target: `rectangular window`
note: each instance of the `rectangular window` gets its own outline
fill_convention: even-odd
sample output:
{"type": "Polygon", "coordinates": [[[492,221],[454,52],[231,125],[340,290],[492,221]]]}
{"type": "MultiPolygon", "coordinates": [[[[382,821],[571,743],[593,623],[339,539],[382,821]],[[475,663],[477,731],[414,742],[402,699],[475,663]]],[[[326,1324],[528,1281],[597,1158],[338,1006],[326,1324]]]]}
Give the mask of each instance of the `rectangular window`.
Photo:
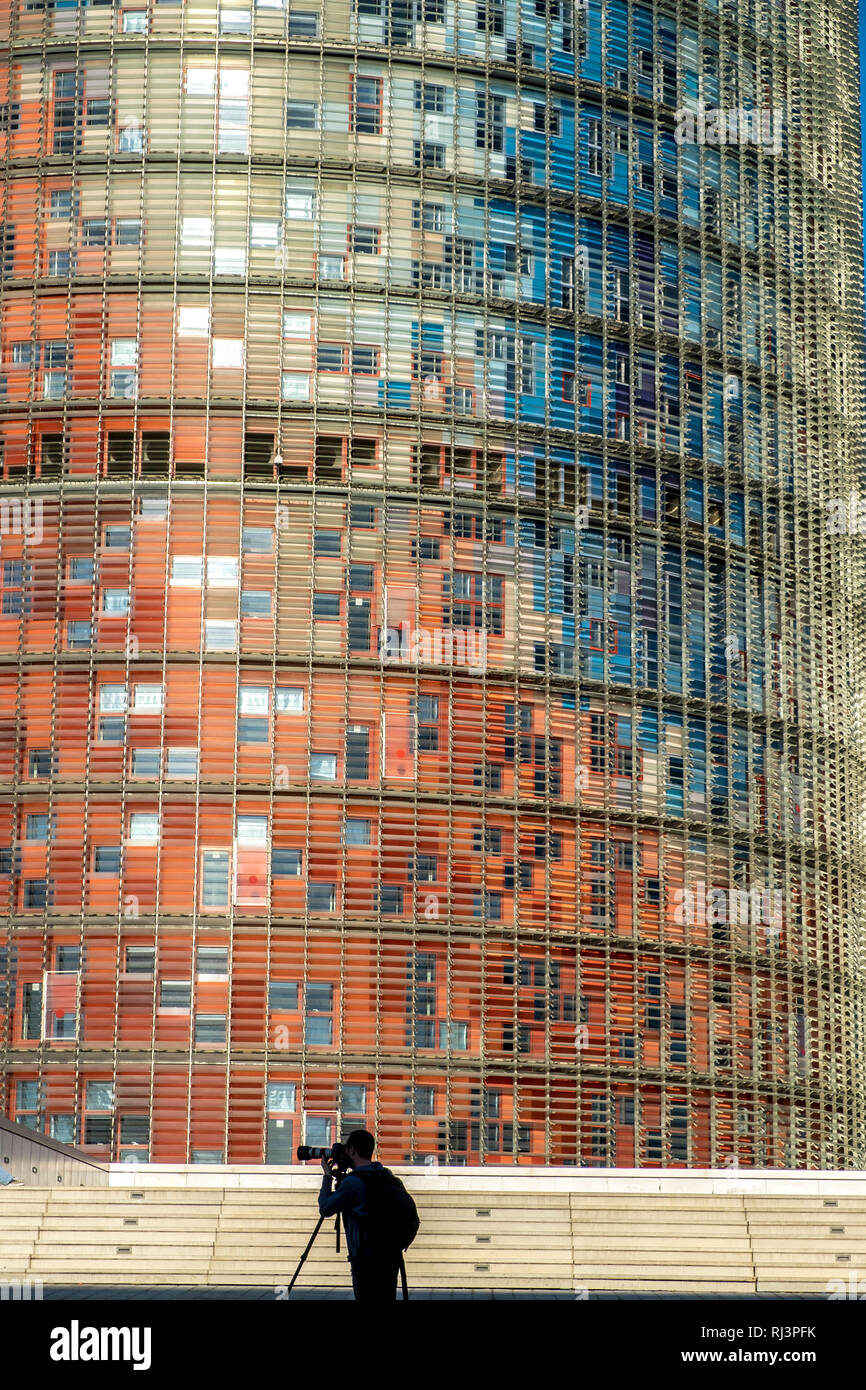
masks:
{"type": "Polygon", "coordinates": [[[375,226],[354,224],[349,227],[348,238],[348,250],[354,254],[378,255],[380,251],[381,235],[380,229],[375,226]]]}
{"type": "Polygon", "coordinates": [[[286,101],[286,128],[296,130],[318,130],[318,122],[319,107],[317,102],[302,100],[291,99],[286,101]]]}
{"type": "Polygon", "coordinates": [[[429,113],[444,114],[446,109],[446,88],[442,85],[420,81],[414,81],[414,110],[429,113]]]}
{"type": "Polygon", "coordinates": [[[129,823],[129,844],[134,845],[145,845],[150,846],[159,844],[159,813],[151,813],[139,812],[130,814],[129,823]]]}
{"type": "Polygon", "coordinates": [[[444,204],[415,201],[413,203],[412,222],[413,228],[438,233],[442,232],[444,228],[444,204]]]}
{"type": "Polygon", "coordinates": [[[481,0],[476,7],[476,31],[486,33],[491,36],[504,34],[504,0],[481,0]]]}
{"type": "Polygon", "coordinates": [[[268,987],[268,1004],[269,1012],[296,1012],[298,1008],[299,990],[297,983],[283,980],[270,980],[268,987]]]}
{"type": "Polygon", "coordinates": [[[399,885],[380,885],[378,899],[378,911],[384,915],[397,914],[403,912],[403,887],[399,885]]]}
{"type": "Polygon", "coordinates": [[[350,129],[356,133],[381,135],[382,125],[382,100],[383,78],[361,76],[356,74],[351,78],[350,95],[350,129]]]}
{"type": "Polygon", "coordinates": [[[141,238],[141,219],[120,217],[115,220],[114,237],[114,244],[118,246],[139,246],[141,238]]]}
{"type": "Polygon", "coordinates": [[[336,780],[336,755],[327,753],[310,753],[310,777],[314,780],[336,780]]]}
{"type": "Polygon", "coordinates": [[[479,149],[484,149],[494,152],[500,152],[504,149],[506,97],[479,92],[476,96],[475,135],[475,146],[479,149]]]}
{"type": "Polygon", "coordinates": [[[228,850],[204,850],[202,857],[202,907],[207,908],[224,908],[228,906],[229,896],[230,860],[228,850]]]}
{"type": "Polygon", "coordinates": [[[316,38],[318,34],[318,24],[319,18],[318,13],[290,10],[288,21],[288,32],[290,38],[316,38]]]}
{"type": "Polygon", "coordinates": [[[270,617],[272,612],[272,602],[273,596],[271,590],[244,590],[241,594],[241,615],[245,617],[270,617]]]}
{"type": "Polygon", "coordinates": [[[273,847],[271,851],[271,869],[272,877],[301,877],[301,850],[281,847],[273,847]]]}
{"type": "Polygon", "coordinates": [[[313,595],[313,618],[329,620],[339,619],[340,614],[341,597],[340,593],[318,592],[313,595]]]}
{"type": "Polygon", "coordinates": [[[226,978],[228,973],[228,948],[220,946],[198,946],[196,953],[196,974],[199,979],[211,978],[222,979],[226,978]]]}
{"type": "Polygon", "coordinates": [[[443,144],[419,140],[413,140],[413,161],[416,168],[424,168],[445,169],[445,148],[443,144]]]}
{"type": "Polygon", "coordinates": [[[82,220],[81,242],[84,247],[104,247],[107,239],[107,223],[105,219],[96,219],[88,218],[82,220]]]}
{"type": "Polygon", "coordinates": [[[233,621],[210,619],[205,621],[205,642],[206,650],[213,651],[225,650],[232,651],[237,650],[237,624],[233,621]]]}
{"type": "Polygon", "coordinates": [[[160,773],[161,761],[160,751],[158,748],[150,749],[137,748],[132,750],[132,776],[158,778],[160,773]]]}
{"type": "Polygon", "coordinates": [[[179,981],[161,980],[159,991],[159,1008],[168,1009],[187,1012],[191,1009],[191,985],[189,980],[179,981]]]}
{"type": "Polygon", "coordinates": [[[304,688],[290,687],[276,687],[275,708],[278,713],[301,713],[304,709],[304,688]]]}
{"type": "Polygon", "coordinates": [[[347,817],[345,823],[345,842],[347,846],[369,846],[371,842],[371,823],[369,819],[351,817],[347,817]]]}
{"type": "Polygon", "coordinates": [[[367,1102],[367,1087],[360,1085],[343,1083],[341,1087],[341,1111],[344,1116],[362,1118],[366,1116],[367,1102]]]}
{"type": "Polygon", "coordinates": [[[246,554],[269,555],[273,554],[273,531],[267,527],[244,526],[242,530],[242,552],[246,554]]]}
{"type": "Polygon", "coordinates": [[[195,1044],[226,1043],[226,1014],[196,1014],[195,1021],[195,1044]]]}
{"type": "Polygon", "coordinates": [[[155,948],[148,946],[127,946],[125,953],[125,973],[152,976],[155,969],[155,948]]]}
{"type": "Polygon", "coordinates": [[[198,770],[198,752],[197,748],[167,747],[166,752],[166,775],[170,777],[189,778],[196,778],[198,770]]]}
{"type": "Polygon", "coordinates": [[[93,869],[95,873],[116,876],[120,874],[121,850],[119,846],[113,847],[99,846],[94,849],[93,862],[93,869]]]}
{"type": "Polygon", "coordinates": [[[328,913],[334,911],[336,906],[336,888],[334,884],[313,882],[308,884],[307,895],[307,903],[308,911],[328,913]]]}
{"type": "Polygon", "coordinates": [[[305,1042],[309,1045],[331,1045],[333,1041],[333,986],[329,984],[308,983],[305,990],[305,1042]]]}

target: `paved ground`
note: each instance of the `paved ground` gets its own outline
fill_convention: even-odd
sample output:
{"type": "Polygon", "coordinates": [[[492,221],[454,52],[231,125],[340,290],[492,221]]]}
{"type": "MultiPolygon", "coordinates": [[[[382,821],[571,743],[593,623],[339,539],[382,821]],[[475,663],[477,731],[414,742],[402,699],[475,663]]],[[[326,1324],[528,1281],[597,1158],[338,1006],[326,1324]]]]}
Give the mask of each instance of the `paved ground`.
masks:
{"type": "MultiPolygon", "coordinates": [[[[252,1301],[271,1302],[275,1300],[274,1287],[140,1287],[96,1287],[92,1286],[46,1286],[43,1291],[43,1299],[54,1301],[73,1300],[102,1301],[107,1300],[178,1301],[252,1301]]],[[[629,1294],[595,1292],[589,1294],[589,1301],[695,1301],[699,1302],[740,1301],[826,1301],[826,1295],[783,1294],[773,1293],[716,1295],[707,1294],[653,1293],[629,1294]]],[[[414,1290],[410,1287],[410,1300],[421,1301],[464,1300],[477,1301],[526,1300],[535,1301],[575,1301],[575,1293],[566,1291],[513,1290],[505,1291],[456,1289],[439,1290],[420,1289],[414,1290]]],[[[297,1286],[290,1300],[343,1301],[351,1299],[351,1289],[326,1289],[297,1286]]]]}

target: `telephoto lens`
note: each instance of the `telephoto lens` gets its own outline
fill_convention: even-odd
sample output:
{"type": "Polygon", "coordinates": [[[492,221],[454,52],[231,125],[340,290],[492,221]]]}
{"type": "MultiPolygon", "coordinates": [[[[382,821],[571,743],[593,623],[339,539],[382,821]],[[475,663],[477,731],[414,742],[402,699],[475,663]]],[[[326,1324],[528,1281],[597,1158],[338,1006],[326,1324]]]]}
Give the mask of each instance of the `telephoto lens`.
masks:
{"type": "Polygon", "coordinates": [[[332,1155],[332,1148],[327,1148],[304,1146],[297,1147],[296,1155],[299,1162],[310,1160],[330,1159],[332,1155]]]}

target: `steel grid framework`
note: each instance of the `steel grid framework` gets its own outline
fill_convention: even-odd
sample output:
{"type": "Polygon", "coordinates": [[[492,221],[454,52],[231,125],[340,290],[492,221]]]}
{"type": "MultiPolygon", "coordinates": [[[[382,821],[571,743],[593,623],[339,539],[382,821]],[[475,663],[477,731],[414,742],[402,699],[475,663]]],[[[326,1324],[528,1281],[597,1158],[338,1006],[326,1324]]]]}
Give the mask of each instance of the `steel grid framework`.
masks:
{"type": "Polygon", "coordinates": [[[160,1161],[288,1162],[295,1142],[326,1143],[359,1122],[376,1129],[386,1160],[862,1167],[864,1106],[862,762],[862,257],[855,6],[824,3],[639,3],[557,0],[302,0],[217,7],[188,0],[93,4],[5,0],[0,98],[3,466],[0,644],[2,823],[0,858],[0,1037],[6,1114],[105,1156],[160,1161]]]}

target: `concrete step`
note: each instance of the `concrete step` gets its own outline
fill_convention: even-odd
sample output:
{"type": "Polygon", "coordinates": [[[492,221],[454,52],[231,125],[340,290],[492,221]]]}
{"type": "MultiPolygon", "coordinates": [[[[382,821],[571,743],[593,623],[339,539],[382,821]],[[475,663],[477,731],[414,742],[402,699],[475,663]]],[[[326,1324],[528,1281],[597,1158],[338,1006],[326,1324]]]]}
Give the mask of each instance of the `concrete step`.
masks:
{"type": "Polygon", "coordinates": [[[82,1259],[115,1259],[120,1262],[142,1258],[170,1262],[178,1258],[199,1261],[209,1258],[213,1249],[213,1243],[197,1244],[184,1242],[180,1247],[178,1243],[168,1244],[161,1242],[131,1242],[101,1241],[92,1235],[86,1242],[77,1241],[61,1242],[40,1242],[33,1258],[63,1260],[73,1259],[77,1255],[82,1259]]]}
{"type": "Polygon", "coordinates": [[[142,1206],[160,1204],[172,1206],[221,1205],[224,1191],[219,1188],[210,1189],[157,1187],[143,1186],[137,1189],[134,1185],[130,1187],[68,1188],[51,1189],[46,1198],[53,1204],[82,1203],[87,1205],[112,1204],[142,1206]]]}
{"type": "MultiPolygon", "coordinates": [[[[176,1217],[156,1216],[146,1213],[136,1213],[135,1218],[128,1218],[118,1215],[107,1217],[100,1213],[94,1213],[90,1217],[81,1215],[65,1218],[55,1215],[46,1217],[39,1229],[44,1237],[60,1232],[90,1233],[97,1227],[101,1230],[112,1232],[115,1236],[132,1235],[140,1231],[160,1231],[166,1233],[175,1233],[181,1238],[188,1232],[195,1234],[214,1233],[218,1225],[217,1217],[202,1218],[198,1217],[180,1220],[176,1217]],[[135,1219],[135,1225],[126,1225],[124,1221],[135,1219]]],[[[0,1224],[0,1239],[5,1232],[0,1224]]]]}
{"type": "Polygon", "coordinates": [[[672,1270],[652,1259],[646,1259],[642,1263],[632,1266],[615,1262],[575,1265],[574,1278],[579,1283],[584,1282],[590,1287],[598,1286],[597,1281],[615,1278],[629,1283],[634,1287],[651,1287],[674,1290],[679,1289],[684,1281],[694,1282],[697,1286],[712,1291],[707,1281],[727,1281],[732,1279],[743,1282],[753,1282],[753,1273],[750,1266],[742,1264],[696,1264],[682,1263],[672,1270]]]}
{"type": "Polygon", "coordinates": [[[763,1211],[833,1213],[844,1211],[866,1215],[866,1198],[844,1195],[825,1197],[808,1194],[799,1195],[789,1194],[772,1196],[747,1194],[743,1199],[748,1213],[763,1211]]]}
{"type": "Polygon", "coordinates": [[[101,1273],[112,1275],[110,1282],[123,1286],[127,1282],[129,1273],[161,1274],[164,1278],[171,1274],[169,1282],[190,1283],[206,1282],[208,1260],[201,1260],[170,1258],[158,1259],[151,1257],[139,1259],[108,1259],[84,1253],[77,1258],[65,1260],[43,1255],[35,1256],[30,1263],[29,1273],[34,1277],[39,1277],[46,1283],[50,1283],[55,1275],[66,1273],[72,1282],[85,1283],[90,1275],[101,1273]]]}
{"type": "Polygon", "coordinates": [[[748,1259],[752,1250],[748,1237],[733,1238],[709,1236],[705,1238],[673,1238],[655,1237],[650,1241],[641,1240],[640,1244],[624,1236],[607,1237],[603,1242],[581,1240],[576,1236],[573,1243],[576,1252],[589,1251],[598,1254],[609,1252],[633,1251],[637,1254],[646,1253],[650,1255],[682,1252],[727,1251],[748,1259]]]}
{"type": "Polygon", "coordinates": [[[721,1211],[727,1208],[743,1211],[744,1197],[739,1194],[689,1194],[676,1195],[657,1193],[616,1193],[569,1194],[571,1209],[644,1210],[650,1207],[659,1210],[668,1209],[681,1212],[711,1209],[721,1211]]]}
{"type": "Polygon", "coordinates": [[[182,1204],[170,1203],[155,1203],[145,1204],[117,1201],[97,1203],[79,1201],[75,1203],[65,1203],[49,1202],[45,1212],[45,1216],[57,1216],[64,1220],[73,1217],[110,1216],[133,1216],[145,1212],[171,1217],[179,1223],[185,1222],[187,1216],[205,1219],[218,1216],[221,1205],[217,1202],[205,1205],[198,1203],[191,1204],[187,1207],[182,1204]]]}
{"type": "Polygon", "coordinates": [[[828,1231],[833,1227],[841,1226],[846,1229],[866,1233],[866,1218],[856,1215],[852,1218],[846,1214],[817,1214],[810,1218],[797,1214],[792,1214],[786,1218],[777,1213],[764,1216],[747,1215],[749,1229],[757,1233],[766,1233],[792,1231],[802,1235],[808,1235],[813,1232],[828,1231]]]}
{"type": "Polygon", "coordinates": [[[211,1250],[214,1244],[214,1233],[190,1232],[143,1231],[139,1229],[123,1232],[101,1230],[95,1225],[89,1232],[57,1230],[45,1234],[38,1242],[39,1250],[44,1251],[67,1246],[75,1246],[79,1248],[102,1247],[113,1251],[117,1247],[155,1247],[176,1253],[180,1244],[184,1250],[211,1250]]]}
{"type": "Polygon", "coordinates": [[[719,1228],[745,1231],[747,1224],[743,1213],[725,1213],[715,1217],[711,1211],[696,1213],[657,1212],[649,1211],[639,1213],[631,1212],[627,1213],[603,1211],[593,1212],[574,1211],[571,1218],[574,1226],[584,1228],[601,1228],[613,1230],[639,1230],[643,1233],[657,1229],[674,1230],[685,1228],[719,1228]]]}
{"type": "Polygon", "coordinates": [[[605,1241],[610,1238],[634,1238],[639,1234],[641,1241],[651,1241],[658,1237],[674,1239],[686,1238],[703,1239],[707,1238],[740,1239],[748,1240],[748,1231],[745,1222],[712,1222],[708,1220],[697,1223],[680,1224],[661,1221],[648,1221],[641,1224],[609,1221],[587,1222],[575,1217],[572,1223],[572,1231],[583,1239],[605,1241]]]}
{"type": "Polygon", "coordinates": [[[749,1252],[723,1249],[703,1249],[685,1251],[636,1248],[629,1250],[623,1248],[610,1251],[575,1251],[574,1263],[576,1267],[588,1265],[601,1266],[607,1263],[638,1268],[648,1266],[667,1267],[673,1274],[680,1265],[698,1266],[752,1264],[749,1252]]]}
{"type": "MultiPolygon", "coordinates": [[[[726,1294],[752,1294],[755,1290],[754,1280],[747,1277],[727,1279],[713,1278],[686,1278],[673,1281],[666,1275],[662,1280],[595,1276],[586,1280],[583,1286],[594,1292],[621,1292],[625,1293],[658,1292],[673,1292],[681,1294],[699,1293],[726,1294]]],[[[575,1287],[581,1287],[578,1280],[575,1287]]]]}
{"type": "MultiPolygon", "coordinates": [[[[568,1231],[545,1236],[543,1241],[533,1240],[531,1233],[522,1234],[502,1229],[479,1240],[476,1236],[464,1237],[459,1243],[461,1247],[474,1250],[485,1248],[511,1248],[524,1251],[538,1245],[547,1250],[572,1250],[573,1241],[568,1231]]],[[[226,1251],[246,1249],[264,1251],[279,1247],[297,1246],[309,1238],[311,1231],[293,1235],[287,1232],[245,1234],[240,1232],[218,1233],[215,1239],[215,1246],[226,1251]]],[[[448,1249],[457,1243],[453,1235],[446,1232],[434,1233],[424,1229],[411,1248],[448,1249]]],[[[333,1238],[332,1229],[326,1236],[324,1227],[317,1240],[333,1238]]]]}

